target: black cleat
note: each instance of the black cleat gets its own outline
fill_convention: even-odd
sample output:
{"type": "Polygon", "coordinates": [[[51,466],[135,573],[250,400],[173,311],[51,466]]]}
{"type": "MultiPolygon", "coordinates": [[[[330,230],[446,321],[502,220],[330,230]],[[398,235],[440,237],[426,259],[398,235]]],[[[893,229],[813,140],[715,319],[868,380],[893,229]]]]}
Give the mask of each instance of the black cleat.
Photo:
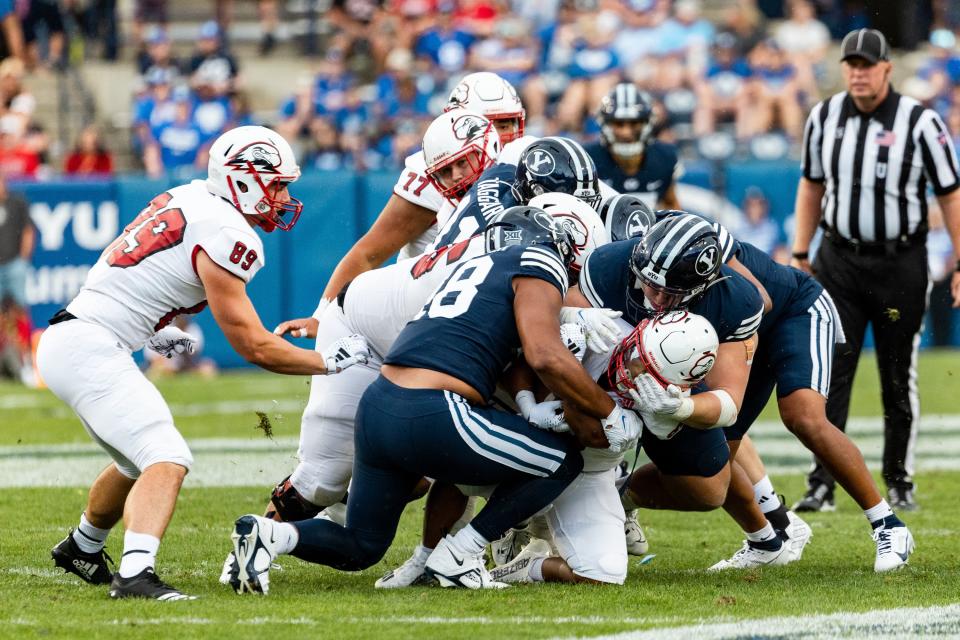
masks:
{"type": "Polygon", "coordinates": [[[801,500],[800,500],[793,506],[792,511],[799,512],[827,512],[835,510],[834,490],[826,485],[818,483],[811,486],[801,500]]]}
{"type": "Polygon", "coordinates": [[[66,572],[75,574],[88,583],[99,585],[110,584],[113,574],[107,563],[114,564],[113,560],[104,550],[94,553],[87,553],[81,550],[73,538],[73,529],[71,529],[66,537],[51,550],[51,556],[56,566],[63,568],[66,572]]]}
{"type": "Polygon", "coordinates": [[[914,511],[919,508],[915,500],[913,489],[904,487],[898,487],[894,486],[888,488],[888,502],[891,508],[895,510],[908,511],[914,511]]]}
{"type": "Polygon", "coordinates": [[[115,599],[130,598],[148,598],[163,601],[193,600],[197,597],[185,594],[165,583],[158,577],[152,568],[148,567],[138,574],[130,578],[122,578],[119,573],[115,574],[112,580],[109,593],[110,597],[115,599]]]}

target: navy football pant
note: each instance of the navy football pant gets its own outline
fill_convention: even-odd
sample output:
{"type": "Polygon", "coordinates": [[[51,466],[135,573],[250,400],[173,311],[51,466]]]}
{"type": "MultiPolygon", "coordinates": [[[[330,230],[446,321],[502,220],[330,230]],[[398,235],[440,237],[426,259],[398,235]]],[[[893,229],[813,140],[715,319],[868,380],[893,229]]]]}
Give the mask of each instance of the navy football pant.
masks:
{"type": "Polygon", "coordinates": [[[448,391],[400,388],[381,376],[364,393],[357,412],[355,439],[356,456],[347,506],[346,528],[325,520],[314,519],[295,523],[301,537],[292,554],[307,561],[326,565],[342,570],[361,570],[378,562],[389,548],[412,488],[422,476],[457,484],[498,486],[487,503],[470,524],[487,540],[499,539],[511,527],[547,507],[579,474],[584,463],[574,439],[534,428],[521,417],[485,407],[475,407],[461,397],[448,391]]]}

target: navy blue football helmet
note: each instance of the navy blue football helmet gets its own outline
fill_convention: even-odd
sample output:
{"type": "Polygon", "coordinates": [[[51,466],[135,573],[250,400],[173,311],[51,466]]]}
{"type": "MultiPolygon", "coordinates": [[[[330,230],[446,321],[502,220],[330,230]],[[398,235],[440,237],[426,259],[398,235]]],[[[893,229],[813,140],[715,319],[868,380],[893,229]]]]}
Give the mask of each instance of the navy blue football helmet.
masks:
{"type": "Polygon", "coordinates": [[[508,208],[493,218],[484,231],[486,248],[490,252],[516,245],[545,245],[553,247],[559,254],[562,261],[569,272],[575,256],[574,247],[574,240],[568,231],[564,229],[556,219],[542,209],[523,205],[508,208]]]}
{"type": "Polygon", "coordinates": [[[638,197],[630,194],[619,194],[606,200],[599,212],[611,241],[616,241],[643,236],[657,222],[657,217],[653,210],[638,197]]]}
{"type": "Polygon", "coordinates": [[[535,197],[546,193],[557,192],[566,193],[579,198],[595,209],[599,208],[601,195],[597,172],[594,162],[579,143],[569,138],[557,137],[546,137],[533,143],[521,154],[513,187],[519,201],[525,204],[535,197]]]}

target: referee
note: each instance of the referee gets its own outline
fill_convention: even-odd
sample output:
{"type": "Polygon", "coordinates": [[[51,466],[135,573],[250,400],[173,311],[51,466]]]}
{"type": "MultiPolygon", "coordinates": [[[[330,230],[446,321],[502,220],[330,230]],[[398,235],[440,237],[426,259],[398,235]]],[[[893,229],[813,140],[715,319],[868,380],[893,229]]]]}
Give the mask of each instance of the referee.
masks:
{"type": "MultiPolygon", "coordinates": [[[[801,176],[796,203],[796,229],[792,265],[815,274],[836,303],[847,343],[836,348],[826,416],[843,431],[847,419],[851,390],[867,324],[872,326],[878,361],[884,417],[884,445],[882,474],[888,488],[888,501],[894,509],[914,509],[913,455],[919,411],[916,362],[921,326],[929,291],[926,248],[927,224],[927,186],[931,187],[941,206],[956,255],[960,248],[960,181],[957,157],[949,133],[937,113],[894,91],[889,80],[892,68],[888,44],[880,31],[863,29],[849,33],[842,42],[842,72],[847,89],[814,106],[805,126],[801,176]],[[818,225],[823,229],[823,241],[811,269],[807,251],[818,225]]],[[[793,508],[798,511],[833,510],[834,480],[817,460],[808,478],[808,494],[793,508]]],[[[960,305],[960,259],[950,284],[955,307],[960,305]]]]}

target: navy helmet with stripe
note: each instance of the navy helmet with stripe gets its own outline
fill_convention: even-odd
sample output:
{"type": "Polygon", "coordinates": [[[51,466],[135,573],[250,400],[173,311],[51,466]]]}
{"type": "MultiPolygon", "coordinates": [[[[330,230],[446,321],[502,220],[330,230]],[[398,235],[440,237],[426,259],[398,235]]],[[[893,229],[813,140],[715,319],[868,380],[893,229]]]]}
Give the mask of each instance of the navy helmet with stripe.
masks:
{"type": "Polygon", "coordinates": [[[562,137],[546,137],[532,143],[524,150],[519,159],[513,188],[519,201],[525,204],[537,196],[547,193],[557,192],[570,194],[579,198],[595,209],[599,208],[601,198],[598,175],[594,162],[579,143],[571,139],[562,137]]]}
{"type": "Polygon", "coordinates": [[[611,240],[616,241],[643,236],[658,220],[653,210],[638,197],[631,194],[619,194],[605,200],[599,212],[611,240]]]}
{"type": "Polygon", "coordinates": [[[647,92],[639,90],[633,83],[623,82],[618,84],[602,99],[596,118],[601,131],[601,142],[613,155],[629,158],[641,155],[653,131],[653,99],[647,92]],[[631,140],[618,139],[613,129],[614,123],[637,123],[631,140]]]}
{"type": "Polygon", "coordinates": [[[704,291],[711,282],[717,278],[722,262],[722,252],[716,231],[711,223],[698,216],[678,211],[651,227],[632,251],[629,265],[634,278],[631,284],[634,289],[642,289],[648,306],[659,311],[685,306],[704,291]]]}
{"type": "Polygon", "coordinates": [[[485,236],[486,250],[490,252],[516,245],[546,245],[556,250],[569,274],[575,257],[574,240],[569,232],[551,215],[539,208],[522,205],[508,208],[495,216],[485,228],[485,236]]]}

